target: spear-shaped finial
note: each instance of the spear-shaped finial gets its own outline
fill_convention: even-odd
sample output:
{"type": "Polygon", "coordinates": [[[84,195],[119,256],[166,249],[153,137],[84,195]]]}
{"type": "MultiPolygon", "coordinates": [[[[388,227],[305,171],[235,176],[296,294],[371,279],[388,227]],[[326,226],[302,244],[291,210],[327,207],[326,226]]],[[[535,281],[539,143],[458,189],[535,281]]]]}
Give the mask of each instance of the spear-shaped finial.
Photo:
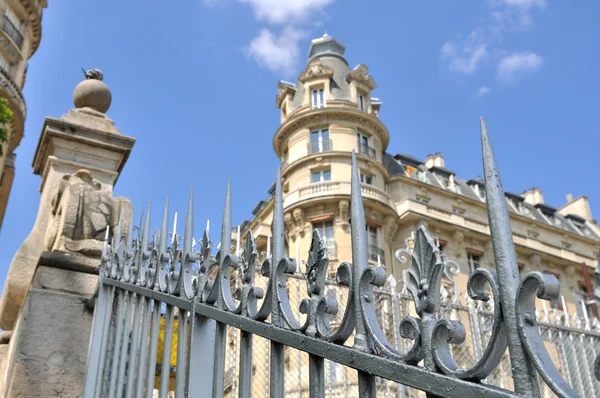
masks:
{"type": "Polygon", "coordinates": [[[531,362],[527,357],[520,339],[517,327],[518,321],[516,311],[516,299],[520,281],[518,266],[507,205],[496,161],[488,135],[485,119],[480,117],[480,130],[482,146],[482,152],[485,180],[485,186],[488,216],[496,270],[499,283],[500,297],[508,341],[511,363],[522,364],[524,372],[517,372],[513,375],[515,383],[516,392],[526,395],[539,396],[539,388],[535,371],[531,362]]]}
{"type": "Polygon", "coordinates": [[[168,224],[168,214],[169,200],[167,196],[164,210],[163,217],[162,225],[160,235],[159,245],[159,249],[161,253],[166,253],[167,249],[168,224]]]}
{"type": "Polygon", "coordinates": [[[177,240],[177,224],[178,214],[179,213],[175,212],[173,229],[172,238],[172,244],[176,244],[175,243],[177,240]]]}
{"type": "Polygon", "coordinates": [[[278,165],[276,175],[276,180],[274,202],[274,209],[272,227],[272,241],[271,239],[272,249],[271,251],[273,259],[273,268],[284,257],[284,227],[283,204],[282,192],[281,169],[278,165]]]}
{"type": "Polygon", "coordinates": [[[115,248],[121,242],[122,236],[122,231],[123,215],[121,211],[119,214],[119,218],[117,227],[117,231],[115,237],[114,236],[115,248]]]}
{"type": "Polygon", "coordinates": [[[191,253],[193,245],[193,186],[190,190],[190,194],[189,198],[184,235],[183,251],[184,255],[191,253]]]}
{"type": "Polygon", "coordinates": [[[231,195],[231,179],[228,179],[223,218],[222,227],[221,244],[221,262],[231,251],[231,242],[232,220],[231,195]]]}

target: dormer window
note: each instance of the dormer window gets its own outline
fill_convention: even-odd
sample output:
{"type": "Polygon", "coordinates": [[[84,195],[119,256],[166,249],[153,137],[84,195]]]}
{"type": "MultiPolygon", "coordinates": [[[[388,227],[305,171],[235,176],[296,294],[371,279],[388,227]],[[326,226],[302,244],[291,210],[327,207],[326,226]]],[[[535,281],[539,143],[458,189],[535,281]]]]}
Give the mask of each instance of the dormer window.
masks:
{"type": "Polygon", "coordinates": [[[315,109],[321,108],[325,107],[324,88],[318,88],[320,89],[316,89],[312,90],[312,108],[315,109]]]}
{"type": "Polygon", "coordinates": [[[358,106],[359,110],[364,111],[362,112],[366,111],[366,99],[364,95],[363,94],[359,94],[358,97],[358,106]]]}

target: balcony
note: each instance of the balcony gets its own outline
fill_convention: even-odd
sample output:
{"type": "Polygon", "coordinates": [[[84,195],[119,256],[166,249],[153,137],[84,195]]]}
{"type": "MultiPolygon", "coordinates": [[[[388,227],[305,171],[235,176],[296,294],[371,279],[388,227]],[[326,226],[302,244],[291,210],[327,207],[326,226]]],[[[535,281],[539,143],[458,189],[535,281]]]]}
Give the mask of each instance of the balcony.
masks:
{"type": "Polygon", "coordinates": [[[325,193],[329,193],[335,191],[339,191],[340,187],[340,182],[336,181],[327,181],[325,182],[314,183],[302,188],[300,188],[299,193],[299,197],[308,196],[316,194],[325,193]]]}
{"type": "Polygon", "coordinates": [[[363,154],[372,158],[376,158],[376,150],[368,145],[363,143],[359,143],[359,153],[362,154],[363,154]]]}
{"type": "Polygon", "coordinates": [[[6,35],[10,37],[10,38],[15,44],[20,51],[23,44],[23,36],[15,26],[9,19],[8,17],[4,16],[3,28],[2,28],[6,35]]]}
{"type": "MultiPolygon", "coordinates": [[[[340,195],[345,195],[350,196],[351,184],[349,181],[324,181],[326,182],[311,183],[291,191],[284,195],[284,208],[293,204],[301,200],[307,200],[323,196],[340,195]]],[[[361,184],[361,193],[364,199],[376,200],[389,206],[393,207],[391,196],[388,193],[368,184],[361,184]]]]}
{"type": "Polygon", "coordinates": [[[331,151],[332,149],[332,144],[331,140],[327,139],[322,139],[324,140],[310,142],[307,144],[308,152],[309,156],[311,154],[331,151]]]}
{"type": "Polygon", "coordinates": [[[379,260],[382,264],[384,260],[384,250],[379,247],[378,246],[369,244],[368,247],[368,254],[369,260],[377,262],[379,260]]]}

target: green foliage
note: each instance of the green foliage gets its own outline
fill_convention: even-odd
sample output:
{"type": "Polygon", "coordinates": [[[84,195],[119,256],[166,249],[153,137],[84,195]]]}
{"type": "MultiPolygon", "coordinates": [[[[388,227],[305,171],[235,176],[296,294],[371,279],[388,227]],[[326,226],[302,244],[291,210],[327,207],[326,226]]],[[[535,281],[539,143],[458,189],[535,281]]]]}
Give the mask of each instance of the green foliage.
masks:
{"type": "Polygon", "coordinates": [[[9,108],[7,99],[3,98],[0,98],[0,156],[4,155],[3,154],[3,148],[4,144],[8,142],[8,128],[6,127],[10,121],[13,115],[13,111],[9,108]]]}

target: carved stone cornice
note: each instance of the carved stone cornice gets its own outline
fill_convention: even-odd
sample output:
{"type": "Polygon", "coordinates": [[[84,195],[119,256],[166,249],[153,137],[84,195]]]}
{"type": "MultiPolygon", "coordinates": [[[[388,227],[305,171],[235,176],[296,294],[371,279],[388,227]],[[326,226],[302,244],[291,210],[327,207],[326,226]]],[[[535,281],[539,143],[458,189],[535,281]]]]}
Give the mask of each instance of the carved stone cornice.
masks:
{"type": "Polygon", "coordinates": [[[41,37],[41,29],[42,11],[47,5],[45,0],[20,0],[20,2],[25,9],[27,13],[28,19],[32,29],[33,34],[29,57],[31,57],[36,51],[40,43],[41,37]]]}
{"type": "Polygon", "coordinates": [[[279,82],[278,87],[278,93],[276,97],[276,104],[277,108],[281,108],[283,102],[286,96],[289,94],[293,95],[295,93],[296,89],[288,84],[287,84],[283,82],[279,82]]]}
{"type": "Polygon", "coordinates": [[[375,89],[377,87],[375,82],[372,78],[368,73],[368,68],[364,64],[360,64],[346,76],[346,80],[349,84],[350,82],[355,81],[366,86],[371,90],[375,89]]]}
{"type": "Polygon", "coordinates": [[[379,137],[382,143],[382,148],[385,152],[389,142],[389,133],[385,125],[377,118],[371,115],[353,108],[332,107],[324,107],[326,108],[317,109],[298,114],[290,118],[279,127],[274,136],[273,145],[275,151],[278,157],[281,157],[281,143],[285,141],[294,132],[307,126],[319,124],[325,124],[337,121],[346,121],[353,122],[374,133],[379,137]]]}
{"type": "Polygon", "coordinates": [[[333,69],[323,64],[319,61],[315,61],[310,63],[304,71],[300,75],[298,79],[303,83],[313,80],[326,78],[328,79],[332,78],[334,73],[333,69]]]}

